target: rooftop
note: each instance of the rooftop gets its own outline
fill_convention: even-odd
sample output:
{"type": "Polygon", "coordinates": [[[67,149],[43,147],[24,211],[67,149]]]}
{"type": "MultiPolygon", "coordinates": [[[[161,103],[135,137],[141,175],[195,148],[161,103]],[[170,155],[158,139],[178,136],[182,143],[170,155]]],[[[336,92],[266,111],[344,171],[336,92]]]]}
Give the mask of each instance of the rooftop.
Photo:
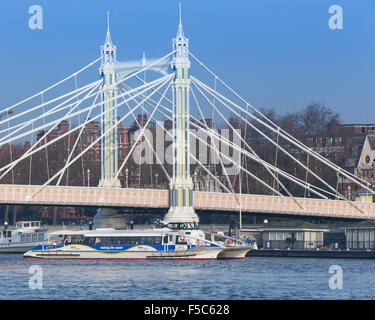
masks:
{"type": "Polygon", "coordinates": [[[375,150],[375,136],[370,135],[368,136],[367,137],[367,138],[369,142],[371,149],[371,150],[375,150]]]}
{"type": "Polygon", "coordinates": [[[268,224],[258,228],[258,229],[263,231],[272,230],[285,230],[289,231],[294,230],[309,230],[320,231],[324,231],[328,232],[330,230],[326,228],[312,223],[304,222],[294,222],[296,223],[280,224],[282,223],[276,224],[268,224]]]}
{"type": "Polygon", "coordinates": [[[373,220],[363,220],[363,221],[355,223],[350,224],[346,227],[345,227],[341,229],[350,229],[367,228],[375,228],[375,221],[373,220]]]}

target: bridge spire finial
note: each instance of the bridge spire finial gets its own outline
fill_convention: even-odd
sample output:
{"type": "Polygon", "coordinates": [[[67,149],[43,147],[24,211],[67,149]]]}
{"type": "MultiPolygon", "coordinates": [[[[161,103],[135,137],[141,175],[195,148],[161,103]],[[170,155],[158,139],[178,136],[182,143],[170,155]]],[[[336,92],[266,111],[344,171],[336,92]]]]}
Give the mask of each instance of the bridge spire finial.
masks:
{"type": "Polygon", "coordinates": [[[183,38],[184,36],[182,24],[182,15],[181,10],[182,12],[181,7],[181,2],[179,2],[179,25],[178,29],[177,38],[181,37],[183,38]]]}
{"type": "Polygon", "coordinates": [[[143,51],[142,61],[141,59],[142,66],[146,66],[147,61],[146,58],[145,51],[143,51]]]}
{"type": "Polygon", "coordinates": [[[109,11],[107,11],[107,33],[105,43],[108,44],[112,44],[110,33],[110,24],[109,11]]]}
{"type": "Polygon", "coordinates": [[[181,11],[181,2],[179,2],[179,25],[182,26],[182,22],[181,11]]]}

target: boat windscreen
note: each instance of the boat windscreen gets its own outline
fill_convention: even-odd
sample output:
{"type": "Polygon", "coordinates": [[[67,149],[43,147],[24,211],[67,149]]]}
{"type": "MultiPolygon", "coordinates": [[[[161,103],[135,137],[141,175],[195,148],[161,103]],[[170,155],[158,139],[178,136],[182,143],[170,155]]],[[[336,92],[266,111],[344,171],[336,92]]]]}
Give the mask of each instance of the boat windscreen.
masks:
{"type": "Polygon", "coordinates": [[[86,237],[84,241],[84,244],[91,245],[139,245],[143,244],[152,245],[161,245],[162,243],[162,237],[160,236],[150,236],[128,237],[100,237],[96,236],[98,237],[86,237]]]}
{"type": "Polygon", "coordinates": [[[176,230],[199,230],[199,227],[197,223],[187,222],[183,222],[185,223],[168,223],[167,226],[169,229],[176,230]]]}

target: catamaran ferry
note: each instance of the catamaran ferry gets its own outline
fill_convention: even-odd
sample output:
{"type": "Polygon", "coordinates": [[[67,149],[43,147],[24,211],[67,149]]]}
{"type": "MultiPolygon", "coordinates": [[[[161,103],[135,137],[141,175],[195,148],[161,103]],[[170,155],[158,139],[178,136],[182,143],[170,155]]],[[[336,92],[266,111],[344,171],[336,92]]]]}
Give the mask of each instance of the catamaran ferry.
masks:
{"type": "Polygon", "coordinates": [[[117,230],[109,228],[103,228],[90,231],[74,231],[64,230],[55,232],[50,234],[50,243],[39,245],[24,254],[24,258],[57,259],[206,259],[229,258],[243,258],[248,250],[250,250],[250,246],[234,246],[230,247],[205,239],[205,233],[199,229],[198,224],[190,223],[179,223],[166,226],[160,229],[140,230],[117,230]]]}

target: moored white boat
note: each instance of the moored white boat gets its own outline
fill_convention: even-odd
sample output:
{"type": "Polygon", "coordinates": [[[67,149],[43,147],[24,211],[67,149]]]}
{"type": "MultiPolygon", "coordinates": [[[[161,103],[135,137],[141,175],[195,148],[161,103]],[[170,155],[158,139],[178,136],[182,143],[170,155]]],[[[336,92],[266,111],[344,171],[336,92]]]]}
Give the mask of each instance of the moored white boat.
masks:
{"type": "Polygon", "coordinates": [[[219,254],[217,258],[218,259],[243,259],[246,257],[247,251],[248,253],[251,249],[251,247],[249,246],[242,245],[238,245],[236,246],[230,246],[222,248],[222,250],[219,254]]]}
{"type": "Polygon", "coordinates": [[[217,259],[245,259],[246,255],[252,248],[249,242],[244,241],[243,239],[239,239],[227,236],[222,233],[214,233],[206,232],[207,235],[211,237],[211,241],[221,246],[222,250],[218,255],[217,259]]]}
{"type": "Polygon", "coordinates": [[[40,221],[20,221],[16,223],[16,228],[12,229],[2,229],[0,236],[0,253],[24,253],[29,250],[39,245],[43,244],[47,244],[47,229],[41,227],[40,221]]]}

